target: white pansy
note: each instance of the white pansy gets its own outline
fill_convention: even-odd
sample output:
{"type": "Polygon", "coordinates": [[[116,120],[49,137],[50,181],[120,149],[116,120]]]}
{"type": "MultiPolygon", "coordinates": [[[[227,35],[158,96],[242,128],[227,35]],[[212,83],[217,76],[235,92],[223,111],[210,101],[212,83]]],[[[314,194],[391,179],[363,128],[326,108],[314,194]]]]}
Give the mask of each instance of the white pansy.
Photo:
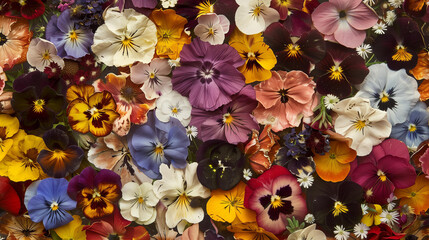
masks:
{"type": "Polygon", "coordinates": [[[157,99],[156,104],[157,108],[155,112],[157,118],[162,122],[168,122],[171,116],[179,120],[185,128],[188,125],[191,119],[191,115],[192,107],[188,99],[176,91],[173,90],[169,93],[163,95],[157,99]]]}
{"type": "Polygon", "coordinates": [[[269,7],[272,0],[235,0],[239,6],[236,11],[235,16],[235,20],[237,28],[243,33],[248,35],[257,34],[263,31],[272,23],[277,22],[280,18],[279,13],[274,9],[269,7]]]}
{"type": "Polygon", "coordinates": [[[63,59],[57,55],[57,50],[54,44],[44,39],[38,38],[33,38],[30,43],[27,54],[27,60],[30,65],[34,67],[38,70],[42,72],[44,71],[45,67],[49,66],[51,62],[57,63],[60,68],[63,68],[65,63],[63,59]]]}

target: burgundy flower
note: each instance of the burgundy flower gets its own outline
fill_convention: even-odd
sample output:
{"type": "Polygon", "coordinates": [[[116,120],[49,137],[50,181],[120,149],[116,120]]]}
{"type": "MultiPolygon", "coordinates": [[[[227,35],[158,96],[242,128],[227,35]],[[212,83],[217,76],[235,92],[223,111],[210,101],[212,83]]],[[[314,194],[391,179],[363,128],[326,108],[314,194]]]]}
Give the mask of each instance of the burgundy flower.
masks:
{"type": "Polygon", "coordinates": [[[404,238],[405,234],[399,233],[394,232],[389,226],[383,223],[384,224],[376,225],[372,226],[368,233],[367,238],[367,240],[379,240],[388,239],[392,240],[404,238]]]}
{"type": "Polygon", "coordinates": [[[9,10],[6,14],[6,16],[13,17],[20,17],[31,20],[36,18],[42,15],[45,11],[45,6],[42,0],[11,0],[10,3],[9,10]]]}

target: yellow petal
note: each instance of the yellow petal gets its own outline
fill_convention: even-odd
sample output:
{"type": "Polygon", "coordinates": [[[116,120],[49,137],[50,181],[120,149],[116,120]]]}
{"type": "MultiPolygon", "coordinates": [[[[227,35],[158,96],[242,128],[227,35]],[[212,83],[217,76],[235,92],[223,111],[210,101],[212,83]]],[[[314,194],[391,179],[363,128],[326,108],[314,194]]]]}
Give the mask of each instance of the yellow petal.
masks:
{"type": "Polygon", "coordinates": [[[0,114],[0,138],[4,140],[8,138],[10,138],[18,132],[19,128],[19,120],[15,117],[11,117],[10,115],[6,114],[0,114]]]}
{"type": "Polygon", "coordinates": [[[11,181],[18,182],[26,181],[28,180],[35,181],[33,180],[38,180],[42,175],[40,174],[42,171],[38,163],[33,161],[33,163],[27,163],[27,160],[20,161],[14,160],[16,161],[9,161],[8,164],[8,170],[7,175],[11,181]]]}
{"type": "Polygon", "coordinates": [[[84,240],[86,240],[86,231],[82,231],[83,227],[81,218],[77,215],[73,215],[73,221],[72,221],[67,224],[62,226],[55,229],[54,230],[57,234],[57,235],[63,239],[84,240]]]}
{"type": "MultiPolygon", "coordinates": [[[[230,196],[228,193],[224,194],[220,194],[212,193],[213,195],[209,200],[207,203],[207,212],[210,217],[214,220],[216,221],[225,222],[231,223],[236,217],[236,211],[235,207],[231,205],[231,200],[233,199],[228,199],[229,197],[234,198],[234,196],[230,196]]],[[[226,191],[221,191],[224,192],[226,191]]]]}
{"type": "Polygon", "coordinates": [[[115,119],[119,117],[118,113],[112,110],[103,110],[98,113],[97,117],[92,117],[90,120],[89,130],[94,136],[101,137],[108,135],[111,132],[113,128],[113,123],[115,119]]]}
{"type": "Polygon", "coordinates": [[[94,94],[90,97],[88,101],[88,105],[92,108],[93,107],[95,107],[100,110],[103,109],[117,110],[116,109],[116,104],[110,92],[106,91],[102,91],[104,92],[99,92],[94,94]]]}
{"type": "Polygon", "coordinates": [[[0,144],[0,161],[4,159],[4,158],[7,154],[11,148],[13,144],[13,140],[11,139],[7,139],[3,141],[0,144]]]}
{"type": "Polygon", "coordinates": [[[84,113],[89,110],[89,106],[81,99],[77,99],[70,103],[71,107],[72,106],[69,110],[68,115],[68,121],[72,129],[81,133],[85,133],[89,132],[89,120],[88,115],[84,113]]]}
{"type": "Polygon", "coordinates": [[[86,102],[88,102],[89,97],[94,94],[95,90],[93,86],[91,85],[72,85],[67,89],[66,98],[68,102],[71,102],[76,99],[81,98],[86,102]]]}

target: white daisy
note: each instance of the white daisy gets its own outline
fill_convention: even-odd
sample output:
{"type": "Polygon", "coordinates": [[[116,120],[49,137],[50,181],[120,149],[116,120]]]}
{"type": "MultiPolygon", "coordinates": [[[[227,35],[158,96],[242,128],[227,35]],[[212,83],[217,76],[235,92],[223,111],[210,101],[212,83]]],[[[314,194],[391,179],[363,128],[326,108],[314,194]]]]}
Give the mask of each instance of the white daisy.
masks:
{"type": "Polygon", "coordinates": [[[387,208],[389,211],[393,210],[393,209],[396,205],[397,204],[393,201],[397,200],[397,197],[393,195],[393,192],[387,200],[388,202],[387,208]]]}
{"type": "Polygon", "coordinates": [[[195,139],[198,134],[198,130],[197,127],[193,126],[190,126],[186,127],[186,133],[189,139],[192,140],[194,137],[195,139]]]}
{"type": "Polygon", "coordinates": [[[335,106],[339,101],[338,97],[334,96],[336,95],[329,94],[327,95],[326,95],[324,99],[324,103],[325,107],[329,110],[333,109],[335,106]]]}
{"type": "Polygon", "coordinates": [[[386,24],[382,22],[379,22],[372,27],[373,31],[377,34],[384,34],[387,29],[387,25],[386,24]]]}
{"type": "Polygon", "coordinates": [[[340,240],[347,240],[350,234],[350,233],[346,231],[343,225],[337,226],[339,225],[335,226],[335,230],[334,231],[335,235],[335,239],[340,240]]]}
{"type": "Polygon", "coordinates": [[[387,11],[386,16],[384,19],[386,23],[390,26],[394,24],[393,23],[396,19],[396,15],[395,11],[387,11]]]}
{"type": "Polygon", "coordinates": [[[388,0],[389,3],[392,7],[397,8],[401,8],[403,3],[404,3],[404,0],[388,0]]]}
{"type": "Polygon", "coordinates": [[[311,224],[315,222],[315,218],[313,214],[309,213],[305,216],[304,220],[307,224],[311,224]]]}
{"type": "Polygon", "coordinates": [[[362,214],[364,215],[368,213],[368,211],[369,207],[365,204],[361,204],[362,214]]]}
{"type": "Polygon", "coordinates": [[[367,234],[370,229],[368,226],[363,223],[359,223],[354,226],[354,234],[358,237],[362,239],[365,239],[367,236],[367,234]]]}
{"type": "Polygon", "coordinates": [[[398,224],[399,217],[399,213],[395,211],[389,212],[391,211],[385,210],[384,209],[380,215],[381,219],[381,222],[385,223],[391,226],[394,224],[398,224]]]}
{"type": "Polygon", "coordinates": [[[310,174],[307,174],[303,172],[301,172],[298,177],[297,181],[299,182],[301,187],[308,188],[312,185],[314,181],[314,177],[310,174]]]}
{"type": "Polygon", "coordinates": [[[250,169],[244,169],[243,172],[243,178],[247,180],[247,181],[250,180],[252,175],[253,175],[250,169]]]}
{"type": "Polygon", "coordinates": [[[363,44],[356,48],[356,50],[358,54],[359,55],[363,58],[365,59],[368,58],[368,54],[372,54],[372,52],[371,45],[369,44],[364,44],[363,42],[363,44]]]}

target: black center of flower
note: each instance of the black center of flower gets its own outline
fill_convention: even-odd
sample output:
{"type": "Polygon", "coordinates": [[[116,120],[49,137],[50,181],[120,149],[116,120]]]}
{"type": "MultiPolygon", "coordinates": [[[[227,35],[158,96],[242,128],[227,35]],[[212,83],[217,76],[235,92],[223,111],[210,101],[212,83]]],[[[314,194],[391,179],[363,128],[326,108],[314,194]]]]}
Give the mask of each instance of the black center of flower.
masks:
{"type": "Polygon", "coordinates": [[[0,33],[0,46],[4,45],[7,41],[8,40],[6,36],[2,33],[0,33]]]}
{"type": "Polygon", "coordinates": [[[342,18],[346,17],[347,13],[346,15],[346,12],[343,10],[339,12],[339,17],[342,18]]]}
{"type": "Polygon", "coordinates": [[[279,91],[278,92],[280,96],[280,99],[282,103],[287,103],[288,101],[288,95],[287,97],[288,90],[286,89],[282,89],[279,91]]]}
{"type": "Polygon", "coordinates": [[[35,233],[35,230],[33,229],[24,229],[20,231],[22,232],[22,234],[27,237],[31,236],[34,231],[35,233]]]}
{"type": "Polygon", "coordinates": [[[133,88],[129,86],[124,86],[126,87],[122,88],[120,92],[121,92],[121,96],[126,100],[129,102],[133,100],[135,96],[135,92],[133,88]]]}
{"type": "Polygon", "coordinates": [[[214,68],[212,63],[208,62],[204,62],[201,67],[200,70],[197,71],[197,75],[200,79],[200,82],[204,84],[206,83],[209,84],[212,80],[217,78],[219,76],[220,72],[215,68],[214,68]]]}
{"type": "Polygon", "coordinates": [[[379,98],[378,107],[378,109],[385,111],[389,110],[387,109],[392,109],[396,108],[397,104],[397,101],[394,99],[395,95],[394,89],[389,89],[389,90],[385,92],[383,91],[381,94],[377,95],[376,93],[374,94],[376,98],[379,98]]]}

